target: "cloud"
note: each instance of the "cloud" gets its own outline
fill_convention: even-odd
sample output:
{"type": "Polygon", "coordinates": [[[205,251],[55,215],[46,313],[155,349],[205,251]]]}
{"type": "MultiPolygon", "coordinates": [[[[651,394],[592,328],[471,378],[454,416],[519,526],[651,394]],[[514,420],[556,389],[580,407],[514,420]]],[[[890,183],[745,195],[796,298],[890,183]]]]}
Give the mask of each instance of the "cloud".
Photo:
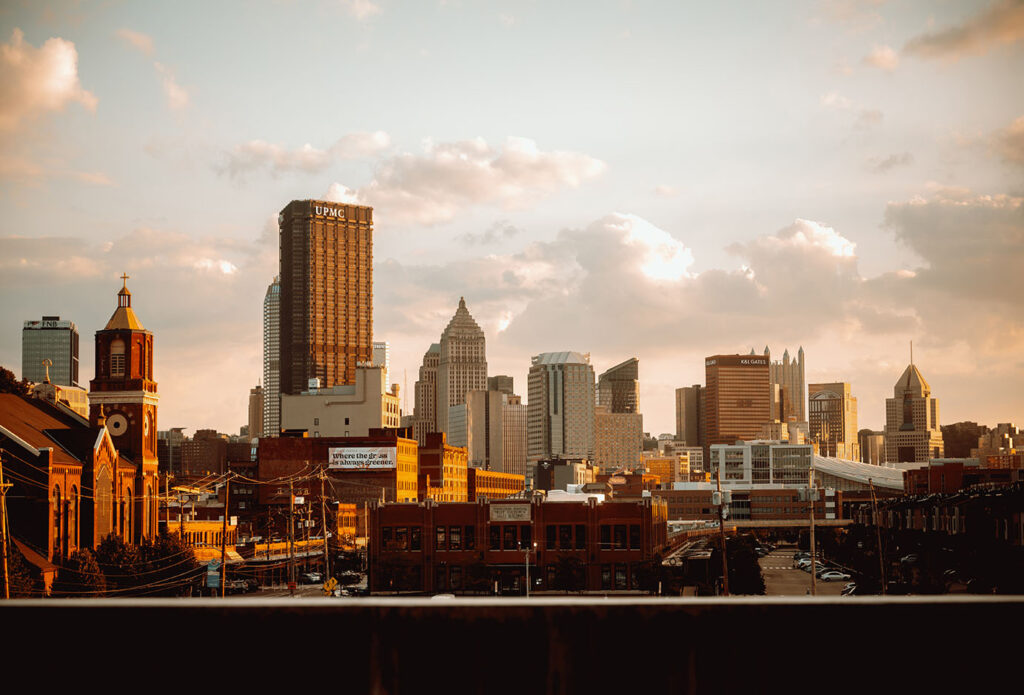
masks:
{"type": "Polygon", "coordinates": [[[582,183],[601,174],[607,168],[603,162],[585,154],[562,151],[542,152],[533,140],[509,136],[501,147],[494,147],[481,138],[447,143],[426,142],[423,154],[402,153],[386,158],[377,167],[374,179],[358,191],[359,198],[381,209],[383,213],[396,220],[432,224],[452,219],[465,207],[478,204],[494,204],[508,209],[519,208],[562,189],[578,187],[582,183]]]}
{"type": "Polygon", "coordinates": [[[968,55],[982,55],[1001,45],[1014,43],[1024,38],[1024,3],[1019,0],[999,0],[962,23],[935,33],[922,34],[909,40],[904,49],[906,53],[925,58],[937,58],[955,60],[968,55]]]}
{"type": "Polygon", "coordinates": [[[838,109],[847,109],[852,108],[853,104],[851,100],[839,94],[838,92],[833,91],[820,96],[820,103],[827,108],[838,109]]]}
{"type": "Polygon", "coordinates": [[[139,51],[147,56],[152,56],[154,52],[154,43],[152,37],[143,33],[138,32],[125,28],[117,30],[117,36],[129,46],[139,51]]]}
{"type": "Polygon", "coordinates": [[[1021,116],[1005,129],[996,135],[995,141],[996,149],[1006,161],[1020,165],[1024,165],[1024,116],[1021,116]]]}
{"type": "Polygon", "coordinates": [[[172,70],[160,62],[154,62],[154,67],[161,76],[162,80],[162,85],[169,107],[174,110],[182,110],[188,106],[190,99],[188,91],[178,83],[172,70]]]}
{"type": "Polygon", "coordinates": [[[914,160],[910,152],[904,152],[890,155],[884,158],[873,157],[868,159],[868,166],[869,170],[875,173],[885,173],[896,167],[910,165],[914,160]]]}
{"type": "Polygon", "coordinates": [[[295,172],[316,173],[321,172],[337,160],[346,160],[372,157],[390,147],[390,137],[383,131],[370,132],[358,132],[345,135],[327,149],[318,149],[308,143],[298,148],[290,150],[284,147],[261,140],[253,140],[236,146],[226,156],[226,162],[219,168],[234,177],[244,175],[263,168],[269,169],[273,175],[295,172]]]}
{"type": "Polygon", "coordinates": [[[859,112],[854,124],[854,129],[867,129],[875,126],[881,123],[885,115],[879,109],[864,109],[859,112]]]}
{"type": "Polygon", "coordinates": [[[360,21],[367,19],[381,12],[381,8],[370,0],[342,0],[341,4],[350,15],[360,21]]]}
{"type": "Polygon", "coordinates": [[[655,194],[662,197],[670,198],[675,197],[678,193],[677,189],[670,185],[662,184],[656,186],[654,190],[655,194]]]}
{"type": "Polygon", "coordinates": [[[80,84],[77,67],[77,52],[73,43],[60,38],[50,38],[38,49],[25,42],[23,32],[17,28],[12,31],[11,42],[0,45],[0,131],[14,132],[24,121],[31,121],[46,113],[61,111],[70,103],[77,103],[89,111],[95,112],[98,99],[80,84]]]}
{"type": "Polygon", "coordinates": [[[506,220],[500,220],[495,222],[483,232],[478,234],[467,233],[460,236],[459,240],[464,243],[470,245],[480,244],[481,245],[491,245],[514,238],[520,231],[506,220]]]}
{"type": "Polygon", "coordinates": [[[880,123],[885,115],[878,109],[866,109],[858,107],[855,102],[835,91],[821,95],[819,100],[821,105],[830,110],[850,112],[856,112],[857,116],[853,124],[854,129],[861,130],[869,128],[880,123]]]}
{"type": "Polygon", "coordinates": [[[895,50],[888,46],[884,45],[875,45],[862,62],[866,64],[888,72],[893,72],[899,66],[899,57],[895,50]]]}

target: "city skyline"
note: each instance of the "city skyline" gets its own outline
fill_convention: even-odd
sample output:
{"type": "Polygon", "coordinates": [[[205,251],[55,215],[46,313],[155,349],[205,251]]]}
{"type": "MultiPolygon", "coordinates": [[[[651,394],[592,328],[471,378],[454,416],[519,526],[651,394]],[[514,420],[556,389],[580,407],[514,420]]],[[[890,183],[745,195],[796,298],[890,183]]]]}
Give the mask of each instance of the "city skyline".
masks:
{"type": "MultiPolygon", "coordinates": [[[[746,9],[620,5],[540,7],[495,3],[400,7],[384,2],[267,5],[242,13],[229,3],[184,13],[180,7],[86,7],[60,2],[5,9],[1,16],[0,180],[5,224],[0,229],[0,364],[17,370],[23,321],[58,314],[89,336],[105,324],[105,301],[124,271],[161,347],[154,374],[161,385],[161,426],[234,432],[246,421],[247,397],[262,375],[262,300],[278,268],[277,212],[293,199],[326,199],[374,206],[374,336],[391,344],[391,381],[412,386],[421,360],[463,295],[487,337],[489,371],[525,383],[532,355],[554,351],[589,352],[598,374],[632,354],[644,362],[640,385],[645,431],[674,432],[674,389],[703,382],[703,357],[802,344],[806,352],[806,383],[848,381],[858,397],[860,426],[881,430],[892,385],[909,363],[909,346],[942,402],[942,423],[1024,421],[1021,296],[1024,253],[1024,95],[1014,86],[1024,64],[1022,9],[1014,3],[809,3],[746,9]],[[264,105],[279,98],[308,102],[301,113],[264,105]],[[275,35],[306,33],[302,46],[283,47],[275,35]]],[[[93,378],[92,341],[83,341],[80,384],[93,378]]],[[[412,388],[403,388],[405,414],[412,414],[412,388]]]]}

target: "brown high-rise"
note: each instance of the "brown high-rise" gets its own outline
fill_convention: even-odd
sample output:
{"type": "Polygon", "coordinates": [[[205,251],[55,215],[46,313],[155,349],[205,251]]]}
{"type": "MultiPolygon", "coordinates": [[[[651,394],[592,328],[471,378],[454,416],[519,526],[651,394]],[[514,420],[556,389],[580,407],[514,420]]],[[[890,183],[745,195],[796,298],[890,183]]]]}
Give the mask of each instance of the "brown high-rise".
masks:
{"type": "Polygon", "coordinates": [[[732,444],[739,440],[752,440],[758,438],[762,425],[772,421],[771,406],[771,387],[768,356],[748,355],[717,355],[706,358],[705,417],[705,429],[708,445],[719,444],[732,444]]]}
{"type": "Polygon", "coordinates": [[[319,377],[322,388],[355,383],[356,364],[372,361],[372,208],[312,200],[290,202],[279,214],[280,243],[280,393],[297,394],[307,389],[310,379],[319,377]]]}

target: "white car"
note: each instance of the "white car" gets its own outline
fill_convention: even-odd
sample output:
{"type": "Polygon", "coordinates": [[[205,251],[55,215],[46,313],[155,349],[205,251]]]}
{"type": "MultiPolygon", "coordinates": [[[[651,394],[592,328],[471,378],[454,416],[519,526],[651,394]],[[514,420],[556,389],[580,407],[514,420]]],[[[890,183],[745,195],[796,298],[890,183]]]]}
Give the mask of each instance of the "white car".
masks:
{"type": "Polygon", "coordinates": [[[823,573],[819,578],[823,581],[835,581],[839,580],[846,581],[850,580],[850,575],[839,571],[831,570],[823,573]]]}

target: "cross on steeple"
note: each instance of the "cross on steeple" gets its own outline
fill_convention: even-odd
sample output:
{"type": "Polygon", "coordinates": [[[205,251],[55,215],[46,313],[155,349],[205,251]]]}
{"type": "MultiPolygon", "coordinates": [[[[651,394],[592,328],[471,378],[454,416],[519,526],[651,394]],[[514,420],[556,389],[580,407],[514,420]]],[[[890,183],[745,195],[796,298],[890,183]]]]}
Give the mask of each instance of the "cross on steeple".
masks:
{"type": "Polygon", "coordinates": [[[126,289],[126,285],[127,279],[130,279],[130,275],[129,277],[125,272],[121,277],[123,281],[123,289],[126,289]]]}

